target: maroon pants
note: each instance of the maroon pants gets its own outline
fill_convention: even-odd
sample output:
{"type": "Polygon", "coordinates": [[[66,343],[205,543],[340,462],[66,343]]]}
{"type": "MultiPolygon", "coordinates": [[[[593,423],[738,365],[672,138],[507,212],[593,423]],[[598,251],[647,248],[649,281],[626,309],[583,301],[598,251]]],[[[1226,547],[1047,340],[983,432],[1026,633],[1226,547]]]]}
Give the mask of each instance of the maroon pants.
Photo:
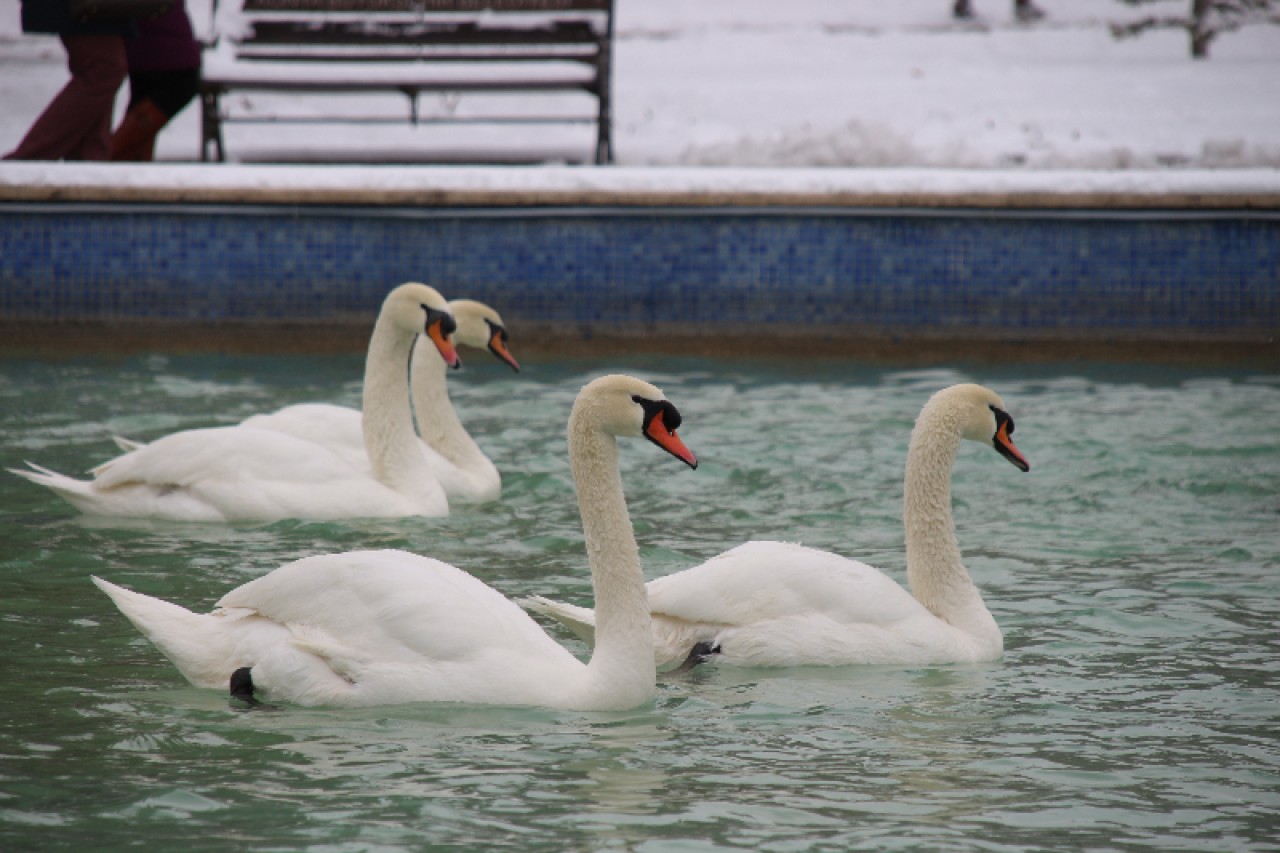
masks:
{"type": "Polygon", "coordinates": [[[33,124],[17,148],[3,159],[22,160],[107,160],[109,156],[112,115],[116,93],[128,72],[124,41],[120,35],[62,35],[61,40],[67,52],[71,79],[49,104],[33,124]]]}

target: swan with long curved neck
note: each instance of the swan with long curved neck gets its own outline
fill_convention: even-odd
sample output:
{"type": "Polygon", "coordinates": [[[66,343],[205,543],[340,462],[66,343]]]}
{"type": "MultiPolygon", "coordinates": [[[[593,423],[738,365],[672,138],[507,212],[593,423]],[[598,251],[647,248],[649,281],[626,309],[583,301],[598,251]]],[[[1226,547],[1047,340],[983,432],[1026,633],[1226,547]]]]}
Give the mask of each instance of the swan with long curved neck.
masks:
{"type": "Polygon", "coordinates": [[[234,674],[233,690],[244,696],[246,682],[273,698],[303,705],[372,705],[409,702],[444,701],[583,709],[630,709],[651,700],[655,692],[655,667],[648,608],[638,550],[624,498],[618,464],[617,436],[643,437],[695,468],[697,460],[675,433],[681,416],[656,387],[629,376],[613,375],[590,382],[578,396],[568,423],[569,451],[598,611],[597,646],[585,665],[545,633],[520,607],[471,575],[448,564],[401,551],[364,551],[306,558],[284,566],[225,595],[212,613],[201,615],[94,578],[125,615],[197,686],[226,688],[234,674]]]}
{"type": "Polygon", "coordinates": [[[321,444],[275,431],[237,426],[182,431],[140,446],[93,469],[93,480],[81,481],[32,465],[32,470],[9,470],[50,489],[83,512],[96,515],[162,518],[189,521],[271,520],[290,518],[388,517],[448,514],[448,499],[424,461],[413,426],[404,373],[415,338],[424,334],[446,362],[457,364],[457,356],[449,337],[455,325],[445,300],[436,290],[413,282],[396,288],[386,297],[372,332],[366,364],[361,434],[368,463],[360,469],[321,444]]]}
{"type": "MultiPolygon", "coordinates": [[[[498,499],[501,488],[501,475],[464,427],[449,397],[446,379],[448,366],[432,346],[414,346],[409,377],[410,394],[424,453],[432,475],[439,481],[450,501],[481,502],[498,499]]],[[[244,426],[274,430],[323,444],[357,467],[369,465],[362,434],[360,410],[326,403],[308,403],[289,406],[269,414],[255,415],[242,422],[244,426]]],[[[498,312],[481,302],[459,299],[448,303],[457,326],[451,338],[456,345],[487,349],[516,372],[520,366],[508,348],[509,334],[498,312]]],[[[395,366],[403,372],[404,361],[395,366]]]]}
{"type": "MultiPolygon", "coordinates": [[[[963,564],[951,512],[950,477],[961,438],[986,443],[1023,471],[1030,465],[1010,439],[1015,426],[1000,397],[985,387],[965,383],[939,391],[924,406],[913,430],[906,463],[904,509],[909,593],[877,569],[835,554],[794,544],[751,541],[693,568],[649,582],[648,587],[658,665],[693,664],[717,654],[726,663],[767,666],[870,664],[922,664],[992,660],[1003,654],[1003,636],[963,564]]],[[[538,597],[521,602],[529,609],[555,618],[589,641],[596,618],[591,610],[538,597]]]]}
{"type": "MultiPolygon", "coordinates": [[[[501,488],[501,478],[498,470],[463,426],[449,398],[443,361],[431,350],[424,348],[415,351],[410,373],[411,396],[419,433],[424,443],[430,467],[452,501],[484,502],[498,499],[501,488]]],[[[454,339],[459,343],[478,348],[484,346],[499,359],[518,372],[519,366],[507,347],[509,336],[500,316],[494,309],[477,301],[460,299],[449,302],[458,326],[454,339]]]]}

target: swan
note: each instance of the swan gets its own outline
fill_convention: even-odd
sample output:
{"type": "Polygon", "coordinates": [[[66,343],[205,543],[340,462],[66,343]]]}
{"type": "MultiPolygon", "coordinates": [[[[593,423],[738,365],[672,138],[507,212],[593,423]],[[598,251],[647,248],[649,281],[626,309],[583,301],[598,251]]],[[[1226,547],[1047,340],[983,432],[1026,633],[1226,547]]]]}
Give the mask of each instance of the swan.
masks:
{"type": "Polygon", "coordinates": [[[94,515],[148,517],[187,521],[279,520],[285,518],[328,519],[358,517],[438,516],[448,513],[447,496],[424,462],[413,426],[404,373],[415,338],[422,332],[448,364],[458,365],[458,357],[449,337],[455,325],[445,300],[433,287],[411,282],[393,289],[384,301],[371,337],[364,381],[363,436],[372,465],[360,470],[323,445],[275,431],[233,426],[182,431],[139,446],[94,468],[92,481],[77,480],[30,463],[30,468],[9,471],[50,489],[83,512],[94,515]]]}
{"type": "Polygon", "coordinates": [[[459,702],[597,710],[629,709],[650,701],[655,693],[656,669],[640,558],[622,490],[616,436],[644,437],[694,468],[698,461],[676,433],[682,417],[657,387],[630,376],[613,375],[593,380],[578,394],[568,424],[568,446],[599,615],[596,648],[588,664],[582,663],[548,635],[517,604],[469,574],[446,563],[401,551],[360,551],[304,558],[227,592],[211,614],[202,614],[93,578],[129,620],[196,686],[228,689],[236,696],[256,703],[255,687],[272,698],[302,705],[364,706],[409,702],[459,702]]]}
{"type": "MultiPolygon", "coordinates": [[[[716,654],[725,663],[765,666],[872,664],[925,664],[994,660],[1003,653],[1003,635],[962,563],[951,511],[950,480],[961,438],[988,443],[1023,472],[1031,466],[1010,439],[1015,427],[999,396],[986,387],[964,383],[937,392],[922,409],[911,436],[905,472],[904,517],[909,592],[875,568],[833,553],[783,542],[751,541],[687,570],[648,583],[658,665],[691,666],[716,654]]],[[[527,609],[554,618],[590,642],[595,619],[591,610],[537,597],[521,601],[527,609]]]]}
{"type": "MultiPolygon", "coordinates": [[[[485,502],[498,499],[502,480],[497,468],[468,434],[448,397],[445,362],[432,347],[415,346],[410,367],[411,398],[424,453],[433,476],[440,482],[450,502],[485,502]]],[[[326,403],[309,403],[289,406],[272,413],[253,416],[242,422],[243,426],[275,430],[327,446],[353,466],[367,470],[369,464],[362,433],[360,410],[326,403]]],[[[457,326],[452,339],[455,344],[486,349],[518,373],[519,364],[508,348],[509,334],[498,312],[482,302],[460,299],[448,302],[457,326]]]]}

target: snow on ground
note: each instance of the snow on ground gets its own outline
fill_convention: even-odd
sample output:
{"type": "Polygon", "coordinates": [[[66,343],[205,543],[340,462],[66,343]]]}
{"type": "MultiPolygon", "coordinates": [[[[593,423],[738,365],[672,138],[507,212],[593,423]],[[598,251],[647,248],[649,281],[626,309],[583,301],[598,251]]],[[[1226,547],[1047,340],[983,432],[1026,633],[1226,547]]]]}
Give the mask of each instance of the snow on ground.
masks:
{"type": "MultiPolygon", "coordinates": [[[[976,0],[982,23],[959,25],[949,19],[951,0],[788,0],[619,0],[614,81],[617,163],[633,167],[783,167],[809,182],[826,180],[810,169],[875,167],[913,176],[913,170],[1039,172],[1048,171],[1249,169],[1236,178],[1275,185],[1265,170],[1280,168],[1280,26],[1256,26],[1218,38],[1208,61],[1191,61],[1184,33],[1159,32],[1123,42],[1112,39],[1106,23],[1133,17],[1134,10],[1114,0],[1040,0],[1049,18],[1031,26],[1011,21],[1012,0],[976,0]]],[[[238,125],[228,129],[229,153],[242,162],[414,162],[449,156],[507,158],[535,152],[554,162],[586,156],[594,132],[588,127],[521,128],[238,125]]],[[[18,0],[0,0],[0,151],[9,151],[67,76],[57,39],[20,34],[18,0]]],[[[157,157],[169,161],[198,160],[199,112],[190,106],[161,137],[157,157]]],[[[253,95],[250,106],[263,111],[309,109],[298,99],[253,95]]],[[[424,99],[424,110],[482,111],[480,99],[424,99]]],[[[351,109],[405,112],[403,98],[345,100],[351,109]]],[[[2,164],[0,178],[7,182],[50,173],[43,168],[2,164]]],[[[209,0],[187,0],[198,30],[208,31],[209,0]]],[[[668,180],[692,179],[696,172],[678,170],[668,180]]]]}

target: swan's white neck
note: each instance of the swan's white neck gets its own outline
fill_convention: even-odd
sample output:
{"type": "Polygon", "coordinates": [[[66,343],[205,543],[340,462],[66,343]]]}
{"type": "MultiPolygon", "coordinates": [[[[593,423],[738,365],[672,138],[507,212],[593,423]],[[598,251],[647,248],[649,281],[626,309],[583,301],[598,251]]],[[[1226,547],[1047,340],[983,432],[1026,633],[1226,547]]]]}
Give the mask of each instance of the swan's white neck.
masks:
{"type": "Polygon", "coordinates": [[[436,501],[439,485],[426,466],[414,431],[406,378],[414,338],[395,328],[392,322],[380,316],[375,325],[368,350],[364,377],[362,407],[362,427],[365,446],[374,477],[382,483],[412,499],[428,505],[436,501]]]}
{"type": "Polygon", "coordinates": [[[957,411],[931,403],[921,414],[913,431],[907,458],[904,492],[904,513],[908,584],[913,595],[935,616],[968,634],[984,649],[994,644],[997,651],[1003,647],[1002,634],[963,564],[952,517],[950,483],[961,437],[957,411]]]}
{"type": "Polygon", "coordinates": [[[497,485],[501,479],[496,468],[465,429],[449,398],[447,384],[447,366],[428,340],[420,338],[415,349],[410,378],[413,407],[420,435],[427,444],[461,471],[482,482],[477,485],[497,485]]]}
{"type": "Polygon", "coordinates": [[[596,615],[595,648],[588,667],[584,692],[617,707],[633,707],[654,697],[656,676],[651,619],[638,550],[621,483],[616,438],[588,425],[576,409],[569,423],[569,450],[593,583],[596,615]]]}

